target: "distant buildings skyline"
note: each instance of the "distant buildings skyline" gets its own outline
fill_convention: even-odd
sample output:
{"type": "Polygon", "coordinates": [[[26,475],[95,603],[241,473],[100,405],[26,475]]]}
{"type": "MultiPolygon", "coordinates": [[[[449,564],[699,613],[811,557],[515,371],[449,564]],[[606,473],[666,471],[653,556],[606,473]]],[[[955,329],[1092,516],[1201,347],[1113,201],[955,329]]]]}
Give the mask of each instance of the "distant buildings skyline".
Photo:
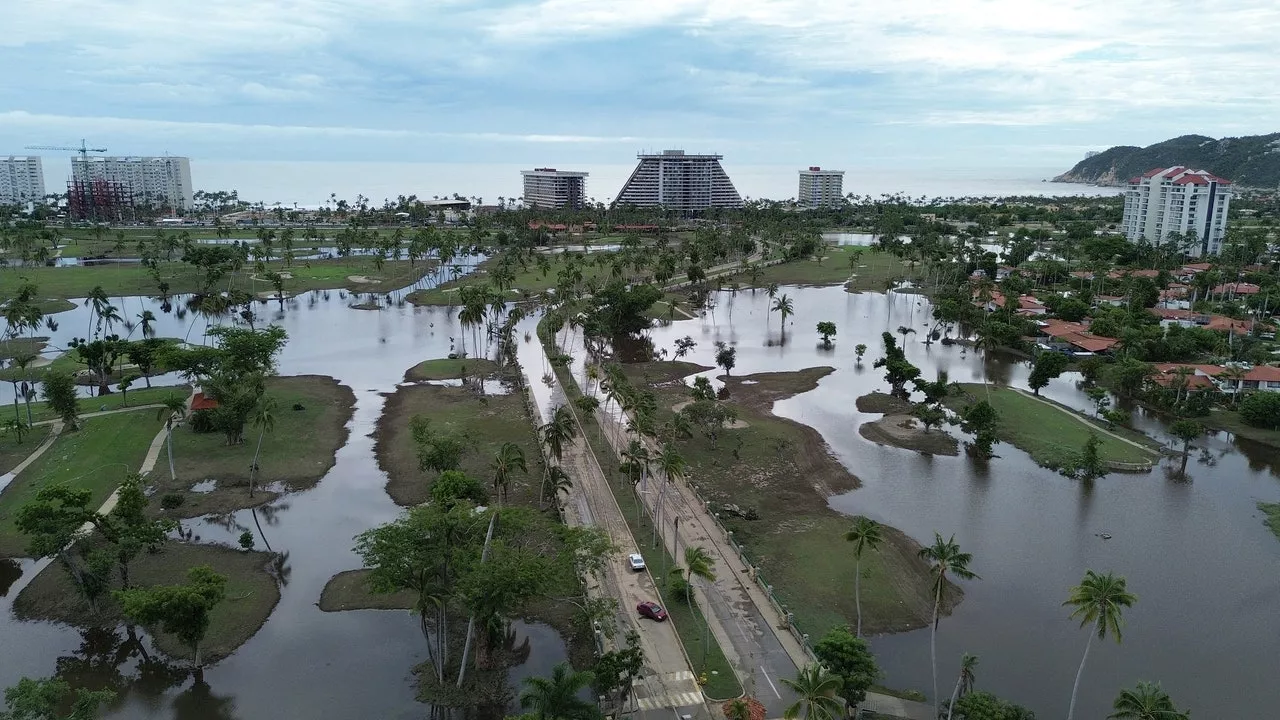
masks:
{"type": "Polygon", "coordinates": [[[12,156],[0,157],[0,205],[20,205],[30,202],[44,202],[46,194],[42,160],[40,156],[12,156]]]}
{"type": "Polygon", "coordinates": [[[523,201],[526,206],[535,206],[541,208],[581,208],[586,200],[586,184],[587,172],[560,170],[544,167],[521,172],[523,188],[523,201]]]}
{"type": "Polygon", "coordinates": [[[714,208],[734,208],[743,206],[743,200],[720,163],[723,156],[716,154],[688,154],[681,150],[665,150],[661,153],[638,153],[639,163],[613,201],[613,205],[633,205],[639,207],[660,207],[681,212],[691,212],[714,208]]]}
{"type": "Polygon", "coordinates": [[[189,158],[176,156],[114,156],[90,157],[71,158],[72,172],[67,191],[69,208],[73,216],[95,219],[118,217],[126,206],[152,206],[166,210],[174,214],[181,214],[193,208],[194,197],[189,158]]]}
{"type": "Polygon", "coordinates": [[[1193,170],[1181,165],[1168,168],[1156,168],[1130,180],[1126,191],[1122,228],[1129,241],[1161,245],[1170,241],[1173,234],[1183,236],[1176,241],[1180,242],[1193,232],[1199,241],[1184,247],[1187,253],[1195,257],[1220,254],[1227,223],[1228,209],[1233,192],[1231,182],[1203,170],[1193,170]]]}
{"type": "Polygon", "coordinates": [[[797,204],[810,208],[827,207],[840,204],[844,200],[843,189],[844,170],[824,170],[819,166],[811,166],[806,170],[799,170],[799,184],[797,198],[797,204]]]}

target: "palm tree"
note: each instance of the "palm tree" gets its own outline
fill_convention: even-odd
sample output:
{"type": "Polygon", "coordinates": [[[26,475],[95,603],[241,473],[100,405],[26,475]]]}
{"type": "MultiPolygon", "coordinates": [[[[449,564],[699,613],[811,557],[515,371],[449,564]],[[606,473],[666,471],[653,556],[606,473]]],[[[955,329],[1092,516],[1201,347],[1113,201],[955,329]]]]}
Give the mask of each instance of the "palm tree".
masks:
{"type": "Polygon", "coordinates": [[[142,335],[144,339],[154,338],[156,334],[154,327],[154,323],[156,319],[152,311],[148,310],[144,310],[138,317],[142,335]]]}
{"type": "Polygon", "coordinates": [[[794,306],[792,300],[785,294],[783,294],[775,300],[771,310],[779,312],[781,316],[781,321],[784,331],[786,322],[788,316],[794,314],[794,306]]]}
{"type": "Polygon", "coordinates": [[[655,459],[657,466],[668,479],[673,481],[681,479],[687,474],[687,462],[673,445],[669,442],[664,444],[661,450],[655,459]]]}
{"type": "Polygon", "coordinates": [[[844,710],[837,694],[841,686],[841,679],[837,676],[829,673],[820,664],[810,664],[799,670],[795,680],[781,678],[782,682],[792,689],[798,696],[796,702],[784,710],[783,717],[789,720],[802,717],[806,720],[836,720],[843,716],[844,710]]]}
{"type": "Polygon", "coordinates": [[[173,446],[173,426],[176,421],[185,417],[187,406],[186,399],[176,395],[169,395],[161,401],[162,405],[158,411],[157,420],[165,420],[167,437],[166,442],[171,479],[176,480],[173,446]]]}
{"type": "Polygon", "coordinates": [[[551,420],[539,428],[542,439],[548,450],[558,463],[560,462],[565,444],[576,437],[577,431],[572,413],[567,406],[561,405],[554,410],[551,420]]]}
{"type": "Polygon", "coordinates": [[[562,492],[567,494],[573,487],[572,479],[568,475],[563,468],[557,465],[549,467],[547,473],[547,479],[550,486],[550,493],[553,501],[559,506],[559,497],[562,492]]]}
{"type": "MultiPolygon", "coordinates": [[[[1092,625],[1098,638],[1104,639],[1109,632],[1119,644],[1121,640],[1122,616],[1123,609],[1130,607],[1136,602],[1136,597],[1127,591],[1125,578],[1111,573],[1101,574],[1089,569],[1080,584],[1072,588],[1069,597],[1063,604],[1075,608],[1069,618],[1080,618],[1082,627],[1092,625]]],[[[1067,719],[1072,720],[1079,686],[1094,635],[1091,631],[1074,683],[1067,719]]]]}
{"type": "Polygon", "coordinates": [[[974,579],[979,577],[968,568],[973,555],[961,551],[953,536],[944,541],[939,533],[935,532],[935,542],[930,546],[922,548],[918,554],[923,559],[930,563],[934,579],[934,592],[935,598],[931,631],[931,658],[933,669],[933,684],[934,716],[938,716],[938,700],[936,646],[936,633],[938,625],[942,592],[946,585],[948,574],[964,579],[974,579]]]}
{"type": "Polygon", "coordinates": [[[500,498],[505,499],[508,493],[511,476],[516,470],[527,473],[527,467],[523,450],[513,442],[505,442],[499,449],[491,465],[494,476],[493,481],[495,493],[500,493],[500,498]]]}
{"type": "Polygon", "coordinates": [[[1124,689],[1112,704],[1116,712],[1107,717],[1111,720],[1189,720],[1190,712],[1178,710],[1167,693],[1164,692],[1158,683],[1139,681],[1135,689],[1124,689]]]}
{"type": "MultiPolygon", "coordinates": [[[[690,609],[692,615],[692,583],[695,578],[700,578],[706,582],[714,582],[716,578],[713,559],[702,546],[691,547],[686,546],[684,553],[684,559],[690,587],[687,598],[690,609]]],[[[707,649],[709,644],[709,607],[704,614],[703,649],[703,662],[705,666],[707,649]]]]}
{"type": "Polygon", "coordinates": [[[855,564],[855,600],[857,611],[856,637],[861,639],[861,625],[862,615],[860,601],[860,565],[864,550],[876,551],[883,540],[882,530],[880,524],[866,517],[859,517],[855,522],[853,528],[846,533],[845,540],[854,544],[855,564]]]}
{"type": "Polygon", "coordinates": [[[277,408],[277,402],[274,397],[264,396],[259,400],[252,419],[253,425],[259,428],[260,432],[250,473],[249,496],[253,498],[256,476],[259,467],[258,463],[262,444],[265,433],[273,430],[275,421],[275,412],[277,408]]]}
{"type": "Polygon", "coordinates": [[[972,691],[976,682],[976,676],[974,671],[978,663],[978,656],[965,653],[962,657],[961,669],[948,706],[947,720],[952,720],[955,705],[958,700],[966,694],[972,691]]]}
{"type": "Polygon", "coordinates": [[[599,710],[593,703],[578,698],[579,692],[590,685],[594,674],[584,671],[575,671],[567,662],[555,665],[550,678],[532,677],[524,679],[525,690],[520,697],[520,708],[529,711],[538,720],[592,720],[599,717],[599,710]]]}

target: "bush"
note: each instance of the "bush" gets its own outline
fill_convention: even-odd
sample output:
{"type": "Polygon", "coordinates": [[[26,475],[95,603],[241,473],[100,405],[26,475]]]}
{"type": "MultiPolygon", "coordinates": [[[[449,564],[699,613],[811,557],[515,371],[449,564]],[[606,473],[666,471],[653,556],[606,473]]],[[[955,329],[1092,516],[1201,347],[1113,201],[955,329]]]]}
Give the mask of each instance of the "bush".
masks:
{"type": "Polygon", "coordinates": [[[190,415],[190,420],[189,425],[194,433],[211,433],[217,430],[212,416],[208,410],[197,410],[190,415]]]}
{"type": "Polygon", "coordinates": [[[183,495],[179,493],[165,493],[160,500],[160,506],[164,509],[174,509],[184,505],[185,499],[183,495]]]}
{"type": "Polygon", "coordinates": [[[1268,429],[1280,429],[1280,393],[1264,392],[1249,393],[1242,401],[1240,405],[1240,414],[1243,421],[1251,426],[1268,429]]]}

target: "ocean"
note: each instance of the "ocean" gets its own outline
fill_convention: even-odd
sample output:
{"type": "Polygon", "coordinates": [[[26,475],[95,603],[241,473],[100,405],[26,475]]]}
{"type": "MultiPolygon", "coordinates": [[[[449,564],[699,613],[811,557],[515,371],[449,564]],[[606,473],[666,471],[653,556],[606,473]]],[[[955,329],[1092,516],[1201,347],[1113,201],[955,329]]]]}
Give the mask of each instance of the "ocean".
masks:
{"type": "MultiPolygon", "coordinates": [[[[468,164],[368,162],[216,161],[193,158],[191,162],[194,189],[207,191],[234,190],[245,200],[288,206],[318,207],[332,196],[353,202],[359,194],[378,204],[401,195],[416,195],[420,198],[463,196],[480,198],[486,203],[496,203],[499,197],[519,197],[522,191],[519,171],[530,167],[512,164],[468,164]]],[[[845,166],[844,191],[857,195],[906,194],[912,197],[993,197],[1023,195],[1077,196],[1116,195],[1121,189],[1046,181],[1067,168],[997,168],[972,170],[893,169],[845,166]]],[[[796,196],[799,166],[743,165],[723,162],[726,171],[744,198],[788,199],[796,196]]],[[[634,164],[581,164],[560,168],[590,172],[587,183],[587,196],[603,203],[613,200],[634,168],[634,164]]],[[[65,158],[50,157],[45,159],[46,185],[51,191],[65,186],[69,163],[65,158]]]]}

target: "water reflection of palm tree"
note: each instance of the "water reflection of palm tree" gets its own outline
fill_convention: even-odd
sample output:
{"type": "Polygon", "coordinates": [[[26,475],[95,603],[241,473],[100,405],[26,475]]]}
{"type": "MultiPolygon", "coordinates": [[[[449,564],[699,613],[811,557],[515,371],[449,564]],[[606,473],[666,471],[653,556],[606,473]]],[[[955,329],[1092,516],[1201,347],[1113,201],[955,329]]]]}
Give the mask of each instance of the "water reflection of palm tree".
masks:
{"type": "Polygon", "coordinates": [[[211,688],[204,680],[202,672],[197,669],[195,680],[190,688],[174,698],[172,705],[174,712],[174,720],[234,720],[238,717],[235,710],[233,697],[217,696],[212,693],[211,688]]]}

